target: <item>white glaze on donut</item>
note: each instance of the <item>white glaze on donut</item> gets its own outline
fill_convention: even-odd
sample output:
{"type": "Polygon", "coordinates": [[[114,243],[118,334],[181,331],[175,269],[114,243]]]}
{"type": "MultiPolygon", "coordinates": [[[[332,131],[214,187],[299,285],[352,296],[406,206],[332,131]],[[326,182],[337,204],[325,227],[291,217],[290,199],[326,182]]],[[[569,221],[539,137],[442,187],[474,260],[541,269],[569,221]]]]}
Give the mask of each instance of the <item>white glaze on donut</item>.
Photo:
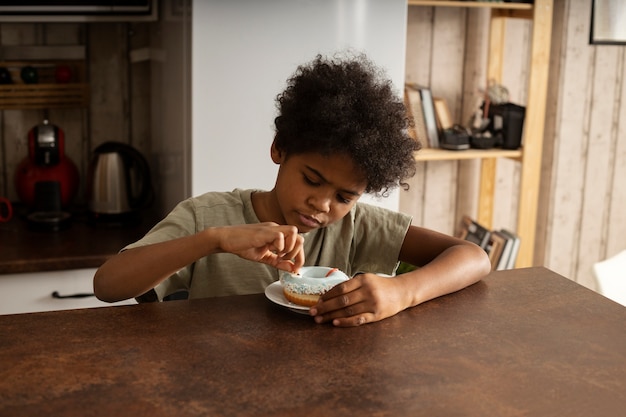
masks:
{"type": "Polygon", "coordinates": [[[283,286],[284,290],[298,294],[303,294],[322,295],[336,285],[349,279],[345,273],[335,268],[316,266],[302,267],[299,274],[294,274],[286,272],[281,275],[280,281],[283,286]],[[325,275],[332,271],[328,276],[325,275]]]}

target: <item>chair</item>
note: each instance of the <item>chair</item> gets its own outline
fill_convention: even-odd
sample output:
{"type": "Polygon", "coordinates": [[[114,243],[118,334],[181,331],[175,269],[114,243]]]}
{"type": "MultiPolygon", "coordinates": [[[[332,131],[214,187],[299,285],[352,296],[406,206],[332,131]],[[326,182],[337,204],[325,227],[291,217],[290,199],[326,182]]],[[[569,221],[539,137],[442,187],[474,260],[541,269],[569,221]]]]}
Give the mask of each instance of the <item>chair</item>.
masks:
{"type": "Polygon", "coordinates": [[[606,297],[626,307],[626,250],[623,251],[603,261],[593,264],[593,273],[599,287],[599,292],[606,297]]]}

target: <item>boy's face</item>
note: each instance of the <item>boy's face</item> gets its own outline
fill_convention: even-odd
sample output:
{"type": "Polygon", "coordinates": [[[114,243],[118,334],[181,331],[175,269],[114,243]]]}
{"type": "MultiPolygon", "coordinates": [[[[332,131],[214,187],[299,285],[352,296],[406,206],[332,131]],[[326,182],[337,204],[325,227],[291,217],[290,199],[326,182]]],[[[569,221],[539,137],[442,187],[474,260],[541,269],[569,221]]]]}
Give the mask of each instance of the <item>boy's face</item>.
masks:
{"type": "Polygon", "coordinates": [[[367,183],[363,176],[349,157],[342,155],[325,156],[318,153],[299,154],[288,156],[283,152],[279,151],[272,146],[272,159],[280,166],[274,191],[276,202],[284,220],[284,224],[295,225],[300,232],[306,232],[329,225],[344,217],[356,203],[365,190],[367,183]]]}

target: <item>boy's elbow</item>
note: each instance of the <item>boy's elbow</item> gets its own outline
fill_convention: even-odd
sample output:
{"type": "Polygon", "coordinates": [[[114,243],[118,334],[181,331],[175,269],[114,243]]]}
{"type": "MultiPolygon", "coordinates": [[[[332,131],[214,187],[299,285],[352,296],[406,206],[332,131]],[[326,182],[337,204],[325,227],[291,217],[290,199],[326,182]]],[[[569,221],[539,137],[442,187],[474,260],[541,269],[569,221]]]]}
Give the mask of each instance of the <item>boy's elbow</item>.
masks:
{"type": "Polygon", "coordinates": [[[479,246],[471,242],[464,242],[463,244],[467,253],[466,259],[471,260],[467,263],[472,272],[469,276],[473,277],[472,283],[478,282],[491,272],[491,262],[486,251],[479,246]]]}
{"type": "Polygon", "coordinates": [[[114,297],[110,290],[110,285],[107,284],[106,274],[104,274],[99,268],[95,274],[93,280],[93,286],[94,296],[101,301],[111,303],[121,301],[118,297],[114,297]]]}

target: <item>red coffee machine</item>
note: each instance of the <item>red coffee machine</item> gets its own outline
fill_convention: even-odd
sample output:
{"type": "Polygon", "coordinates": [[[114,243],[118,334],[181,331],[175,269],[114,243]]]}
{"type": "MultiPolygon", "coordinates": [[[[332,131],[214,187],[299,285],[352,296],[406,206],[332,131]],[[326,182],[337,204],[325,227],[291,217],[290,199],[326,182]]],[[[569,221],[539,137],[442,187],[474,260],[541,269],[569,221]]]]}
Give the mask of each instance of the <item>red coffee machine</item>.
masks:
{"type": "Polygon", "coordinates": [[[62,210],[69,206],[77,191],[79,182],[79,174],[76,166],[64,153],[64,133],[60,128],[44,120],[42,124],[33,127],[28,133],[29,153],[17,166],[15,180],[16,189],[20,199],[32,212],[29,216],[29,220],[51,225],[53,229],[58,227],[62,221],[68,218],[70,214],[62,210]]]}

